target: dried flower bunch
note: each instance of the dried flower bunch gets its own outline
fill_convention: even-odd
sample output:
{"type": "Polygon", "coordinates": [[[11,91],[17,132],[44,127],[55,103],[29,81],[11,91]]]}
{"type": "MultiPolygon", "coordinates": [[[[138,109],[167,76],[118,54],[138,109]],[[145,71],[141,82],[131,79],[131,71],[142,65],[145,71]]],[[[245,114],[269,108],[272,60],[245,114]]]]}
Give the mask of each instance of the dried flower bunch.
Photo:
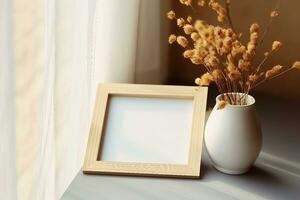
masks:
{"type": "Polygon", "coordinates": [[[272,21],[279,16],[278,8],[280,1],[278,1],[275,9],[270,14],[270,20],[266,30],[262,32],[259,24],[253,23],[249,29],[249,41],[246,45],[241,43],[242,34],[236,32],[233,26],[230,14],[230,0],[224,0],[224,5],[216,0],[179,0],[182,5],[190,7],[196,13],[199,7],[207,7],[216,13],[219,25],[215,25],[209,24],[205,21],[197,19],[195,21],[190,15],[186,18],[177,17],[175,12],[171,10],[167,13],[167,17],[172,20],[176,20],[178,27],[182,29],[184,34],[180,35],[171,34],[169,37],[169,44],[177,43],[184,48],[183,56],[196,65],[204,66],[207,72],[195,80],[195,83],[200,86],[209,86],[213,81],[217,86],[219,91],[223,96],[224,101],[220,102],[220,108],[225,106],[226,104],[239,105],[247,104],[247,96],[250,90],[267,81],[277,77],[293,69],[300,69],[300,61],[297,61],[290,67],[278,65],[268,68],[264,67],[264,65],[270,56],[282,48],[283,44],[279,41],[274,41],[269,50],[265,53],[262,61],[255,67],[253,60],[258,48],[263,42],[272,21]],[[242,97],[236,95],[237,92],[243,93],[242,97]]]}

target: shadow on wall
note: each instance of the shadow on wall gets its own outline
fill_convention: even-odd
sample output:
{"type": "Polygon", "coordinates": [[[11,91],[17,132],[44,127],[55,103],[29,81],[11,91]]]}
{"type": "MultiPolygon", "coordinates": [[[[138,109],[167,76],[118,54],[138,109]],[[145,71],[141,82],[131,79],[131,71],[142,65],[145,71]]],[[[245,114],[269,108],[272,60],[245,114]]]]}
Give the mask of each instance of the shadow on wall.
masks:
{"type": "MultiPolygon", "coordinates": [[[[277,64],[288,66],[292,65],[295,60],[300,60],[300,39],[299,35],[300,29],[300,18],[298,14],[298,9],[300,6],[300,1],[296,0],[291,0],[286,3],[281,2],[280,15],[273,23],[263,46],[259,49],[258,54],[253,63],[257,65],[261,60],[264,52],[270,48],[273,40],[279,40],[283,42],[284,46],[280,51],[272,56],[265,66],[267,67],[271,67],[277,64]]],[[[253,22],[258,22],[263,29],[268,22],[270,12],[273,10],[277,1],[262,1],[256,0],[254,1],[232,1],[232,15],[234,25],[238,31],[244,33],[244,42],[248,41],[249,37],[247,33],[250,26],[253,22]]],[[[171,46],[168,61],[168,76],[167,82],[171,84],[193,84],[194,78],[203,72],[203,68],[192,64],[181,56],[182,54],[182,48],[175,46],[171,46]]],[[[257,88],[254,92],[266,93],[287,98],[300,99],[300,92],[299,88],[300,82],[300,71],[292,71],[257,88]]],[[[191,14],[191,10],[186,7],[180,5],[179,1],[172,1],[170,9],[175,10],[177,14],[186,17],[191,14]]],[[[200,9],[198,17],[206,20],[210,23],[217,24],[214,13],[206,9],[200,9]]],[[[171,29],[170,33],[183,34],[181,30],[178,29],[174,23],[170,22],[169,21],[171,29]]]]}
{"type": "Polygon", "coordinates": [[[166,10],[170,9],[172,0],[150,0],[140,0],[139,27],[136,66],[136,77],[135,82],[138,83],[164,84],[167,79],[168,70],[167,69],[168,65],[168,61],[171,60],[169,56],[169,48],[167,40],[170,29],[170,24],[166,17],[166,10]]]}

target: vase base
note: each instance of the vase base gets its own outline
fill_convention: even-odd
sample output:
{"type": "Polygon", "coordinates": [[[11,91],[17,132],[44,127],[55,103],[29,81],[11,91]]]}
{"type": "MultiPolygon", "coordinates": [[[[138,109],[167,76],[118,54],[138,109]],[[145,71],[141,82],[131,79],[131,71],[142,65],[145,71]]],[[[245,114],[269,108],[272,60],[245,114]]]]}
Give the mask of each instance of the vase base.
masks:
{"type": "Polygon", "coordinates": [[[219,171],[225,174],[234,175],[242,175],[248,173],[251,168],[252,167],[242,170],[237,170],[239,171],[226,169],[215,165],[214,164],[214,168],[215,168],[219,171]]]}

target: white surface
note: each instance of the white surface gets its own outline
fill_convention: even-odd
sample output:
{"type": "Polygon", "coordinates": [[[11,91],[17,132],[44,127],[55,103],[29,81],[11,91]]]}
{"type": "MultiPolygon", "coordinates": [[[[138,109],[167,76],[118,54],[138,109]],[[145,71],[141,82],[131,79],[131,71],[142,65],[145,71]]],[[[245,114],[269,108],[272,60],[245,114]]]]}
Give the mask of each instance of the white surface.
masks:
{"type": "Polygon", "coordinates": [[[193,100],[166,99],[158,98],[147,98],[114,96],[110,98],[109,108],[107,118],[106,128],[104,134],[103,152],[100,160],[113,161],[152,163],[177,164],[188,164],[188,159],[192,120],[193,108],[193,100]]]}
{"type": "MultiPolygon", "coordinates": [[[[230,174],[241,174],[247,172],[257,158],[262,146],[262,136],[260,124],[260,121],[258,120],[254,104],[255,102],[254,98],[248,97],[251,101],[251,104],[244,106],[236,106],[228,105],[223,109],[218,110],[216,105],[212,111],[207,121],[205,129],[205,144],[209,155],[215,167],[221,171],[230,174]]],[[[216,102],[219,102],[218,97],[216,102]]]]}

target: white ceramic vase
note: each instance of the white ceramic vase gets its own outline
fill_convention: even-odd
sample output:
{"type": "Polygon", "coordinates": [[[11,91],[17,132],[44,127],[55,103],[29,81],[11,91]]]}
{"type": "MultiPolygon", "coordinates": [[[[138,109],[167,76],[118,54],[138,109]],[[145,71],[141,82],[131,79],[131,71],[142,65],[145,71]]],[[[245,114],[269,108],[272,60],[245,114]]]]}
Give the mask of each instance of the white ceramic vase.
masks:
{"type": "Polygon", "coordinates": [[[260,122],[258,119],[255,109],[255,100],[252,96],[248,95],[247,105],[228,105],[223,109],[217,109],[217,103],[222,99],[220,94],[216,99],[216,105],[210,115],[206,124],[205,133],[205,141],[206,149],[214,167],[223,173],[236,175],[247,173],[257,158],[261,149],[262,143],[262,136],[260,122]]]}

